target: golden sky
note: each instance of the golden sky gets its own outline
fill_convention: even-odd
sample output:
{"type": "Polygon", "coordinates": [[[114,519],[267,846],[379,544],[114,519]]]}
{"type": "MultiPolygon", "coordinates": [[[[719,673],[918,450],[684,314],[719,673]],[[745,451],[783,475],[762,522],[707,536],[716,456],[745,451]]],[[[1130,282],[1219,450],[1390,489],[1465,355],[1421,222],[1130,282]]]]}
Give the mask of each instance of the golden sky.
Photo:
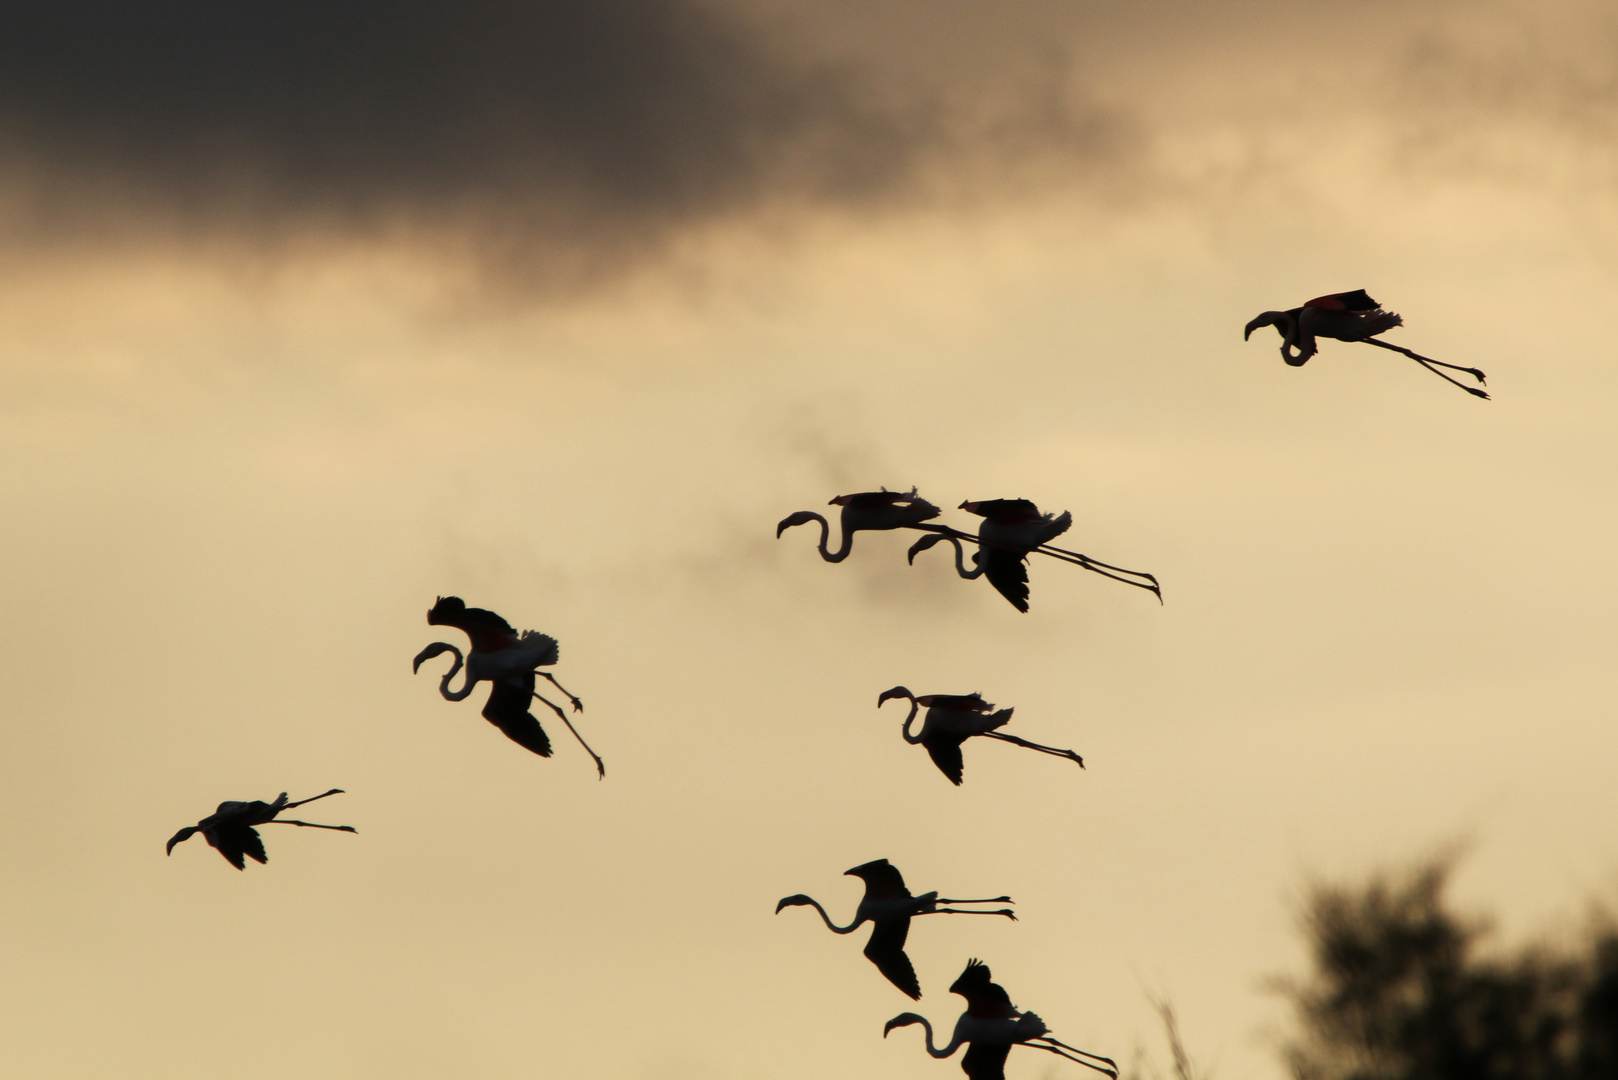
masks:
{"type": "MultiPolygon", "coordinates": [[[[1467,844],[1456,896],[1518,939],[1571,923],[1615,885],[1614,478],[1610,297],[1618,274],[1618,14],[1600,3],[1132,3],[910,1],[321,4],[74,3],[0,14],[0,473],[7,708],[0,765],[0,1061],[9,1075],[43,1077],[782,1079],[958,1076],[882,1021],[913,1006],[809,911],[772,912],[780,896],[807,891],[845,921],[859,894],[843,869],[886,856],[918,891],[1015,896],[1021,920],[919,920],[910,937],[926,1015],[948,1028],[961,1003],[944,991],[971,955],[1068,1042],[1122,1059],[1164,1051],[1148,993],[1174,1001],[1192,1054],[1226,1078],[1275,1079],[1283,1004],[1263,984],[1305,961],[1292,919],[1303,886],[1467,844]],[[848,491],[915,485],[937,504],[1017,495],[1074,515],[1070,547],[1160,576],[1168,602],[1041,560],[1027,616],[931,554],[905,566],[906,536],[861,535],[845,564],[822,564],[805,529],[774,539],[778,519],[848,491]],[[455,594],[561,639],[560,680],[587,702],[580,728],[608,762],[605,782],[555,722],[556,758],[535,760],[409,669],[437,594],[455,594]],[[1333,341],[1303,370],[1283,366],[1271,331],[1240,339],[1254,313],[1362,286],[1407,319],[1389,340],[1489,372],[1493,402],[1475,401],[1394,354],[1333,341]],[[1014,733],[1082,752],[1087,770],[999,745],[966,746],[966,784],[952,789],[875,700],[894,683],[1016,706],[1014,733]],[[309,819],[357,826],[359,835],[265,829],[272,862],[238,874],[196,839],[163,858],[162,842],[221,802],[337,788],[309,819]]],[[[1083,1072],[1018,1051],[1011,1080],[1083,1072]]]]}

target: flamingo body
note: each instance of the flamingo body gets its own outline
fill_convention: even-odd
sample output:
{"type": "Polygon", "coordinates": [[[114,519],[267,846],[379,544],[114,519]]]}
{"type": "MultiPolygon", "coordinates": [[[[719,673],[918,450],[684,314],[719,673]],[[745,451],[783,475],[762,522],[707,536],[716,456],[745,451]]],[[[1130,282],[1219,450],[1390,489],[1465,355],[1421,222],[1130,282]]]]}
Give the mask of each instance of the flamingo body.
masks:
{"type": "Polygon", "coordinates": [[[908,889],[899,870],[885,859],[878,859],[845,871],[845,876],[857,876],[865,883],[865,892],[856,910],[854,920],[846,927],[837,927],[818,902],[802,893],[784,898],[778,903],[776,913],[790,906],[813,906],[832,931],[841,934],[850,933],[868,920],[874,926],[863,953],[891,983],[912,999],[920,999],[921,989],[912,964],[904,950],[911,919],[919,915],[955,913],[1003,915],[1015,920],[1015,914],[1008,909],[996,911],[964,911],[941,906],[950,904],[1010,902],[1007,896],[977,900],[941,900],[937,891],[914,896],[908,889]]]}
{"type": "Polygon", "coordinates": [[[884,1038],[895,1028],[919,1023],[924,1028],[926,1050],[935,1058],[949,1058],[963,1044],[967,1045],[961,1068],[971,1080],[1004,1080],[1004,1065],[1012,1046],[1021,1045],[1047,1051],[1105,1074],[1116,1080],[1117,1070],[1113,1060],[1074,1048],[1054,1038],[1045,1023],[1035,1013],[1018,1011],[1003,988],[992,981],[987,966],[973,959],[949,990],[966,998],[967,1009],[957,1020],[949,1043],[942,1047],[935,1047],[930,1022],[919,1014],[905,1013],[891,1019],[884,1027],[884,1038]]]}
{"type": "MultiPolygon", "coordinates": [[[[582,711],[582,702],[562,688],[551,674],[537,670],[558,663],[559,643],[551,636],[528,629],[519,634],[504,618],[489,610],[468,607],[458,596],[438,597],[427,617],[428,624],[452,626],[468,634],[472,650],[464,656],[456,646],[441,641],[430,644],[413,659],[413,673],[427,660],[447,652],[453,655],[452,665],[440,681],[440,694],[448,701],[464,700],[480,681],[488,681],[492,688],[481,715],[514,742],[540,757],[552,756],[551,740],[529,707],[536,698],[548,706],[573,730],[563,710],[536,692],[537,677],[545,678],[570,699],[574,711],[582,711]],[[465,674],[460,690],[451,690],[449,686],[464,664],[465,674]]],[[[603,761],[572,731],[596,762],[599,775],[604,776],[603,761]]]]}
{"type": "Polygon", "coordinates": [[[1385,310],[1364,289],[1316,297],[1297,308],[1263,312],[1247,323],[1244,329],[1244,341],[1258,328],[1273,325],[1282,338],[1281,354],[1288,366],[1301,366],[1318,352],[1317,338],[1328,338],[1350,342],[1363,342],[1403,354],[1472,395],[1488,400],[1488,393],[1460,382],[1439,369],[1443,368],[1472,375],[1480,383],[1486,383],[1486,376],[1478,369],[1437,361],[1379,339],[1377,335],[1404,324],[1401,315],[1385,310]]]}
{"type": "Polygon", "coordinates": [[[962,502],[960,508],[985,518],[979,528],[980,564],[991,585],[1020,611],[1026,613],[1029,607],[1029,590],[1026,560],[1030,553],[1064,533],[1071,527],[1071,513],[1065,510],[1061,515],[1042,514],[1033,502],[1021,498],[962,502]]]}
{"type": "Polygon", "coordinates": [[[940,511],[937,506],[920,497],[914,487],[908,492],[890,492],[884,488],[875,492],[861,492],[835,497],[827,504],[840,506],[841,544],[835,552],[828,550],[830,524],[822,515],[808,511],[799,511],[782,520],[777,527],[778,539],[786,529],[817,521],[822,528],[818,549],[824,561],[836,563],[845,559],[851,551],[854,535],[857,531],[883,531],[901,528],[927,528],[922,523],[938,516],[940,511]]]}
{"type": "Polygon", "coordinates": [[[334,794],[343,793],[341,789],[333,789],[321,795],[291,803],[283,791],[272,804],[261,801],[228,801],[220,803],[214,813],[200,820],[196,825],[182,828],[166,844],[166,854],[171,854],[174,847],[200,831],[208,844],[220,853],[224,859],[239,870],[245,869],[245,859],[250,858],[261,864],[267,864],[267,856],[261,836],[254,827],[272,823],[290,824],[352,833],[358,831],[350,826],[332,826],[277,819],[282,811],[334,794]]]}
{"type": "Polygon", "coordinates": [[[957,787],[962,784],[964,765],[961,748],[966,739],[977,737],[990,738],[1072,760],[1083,768],[1083,759],[1076,752],[1037,744],[999,731],[1011,719],[1014,709],[1010,708],[994,711],[994,706],[976,693],[969,695],[925,695],[918,698],[902,685],[879,694],[878,708],[889,699],[908,698],[913,704],[901,728],[905,741],[923,746],[938,769],[957,787]],[[920,731],[912,735],[910,726],[924,705],[927,709],[920,731]]]}

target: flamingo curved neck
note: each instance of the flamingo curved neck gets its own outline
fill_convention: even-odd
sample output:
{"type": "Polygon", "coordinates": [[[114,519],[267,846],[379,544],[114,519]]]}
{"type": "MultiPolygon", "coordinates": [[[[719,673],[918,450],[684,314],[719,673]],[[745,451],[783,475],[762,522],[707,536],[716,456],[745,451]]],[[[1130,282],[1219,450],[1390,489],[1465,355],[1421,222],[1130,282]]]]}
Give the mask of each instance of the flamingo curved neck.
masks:
{"type": "Polygon", "coordinates": [[[962,1041],[958,1029],[954,1034],[950,1042],[945,1047],[939,1048],[934,1046],[933,1033],[930,1023],[926,1018],[918,1015],[917,1018],[924,1030],[926,1042],[926,1048],[929,1054],[935,1058],[948,1058],[958,1049],[962,1041]]]}
{"type": "Polygon", "coordinates": [[[475,685],[470,666],[466,665],[466,675],[461,689],[457,691],[450,690],[450,683],[456,674],[462,670],[464,661],[461,651],[454,646],[449,646],[448,651],[454,656],[454,662],[448,672],[440,680],[440,694],[447,700],[454,702],[463,700],[470,695],[475,685]]]}
{"type": "Polygon", "coordinates": [[[847,558],[851,550],[853,533],[845,527],[842,528],[842,538],[841,545],[836,552],[829,552],[828,547],[830,531],[827,519],[819,514],[812,514],[810,518],[820,525],[821,533],[818,548],[820,554],[825,561],[835,563],[840,562],[847,558]]]}
{"type": "Polygon", "coordinates": [[[819,902],[809,897],[805,897],[810,905],[816,909],[830,930],[839,934],[845,934],[853,932],[865,919],[857,914],[854,921],[846,927],[839,927],[835,925],[819,902]]]}
{"type": "MultiPolygon", "coordinates": [[[[894,691],[889,692],[893,698],[902,697],[908,698],[911,703],[911,708],[901,727],[902,734],[907,743],[916,744],[921,742],[921,737],[910,734],[910,726],[918,714],[919,710],[919,703],[915,696],[903,687],[896,687],[894,691]]],[[[890,699],[888,695],[884,695],[884,699],[890,699]]]]}
{"type": "Polygon", "coordinates": [[[965,567],[963,546],[957,538],[953,537],[945,537],[954,546],[955,563],[957,571],[959,577],[970,580],[975,579],[984,573],[984,565],[980,564],[975,565],[973,569],[969,571],[965,567]]]}
{"type": "Polygon", "coordinates": [[[910,744],[921,744],[924,740],[920,734],[913,735],[910,730],[910,726],[917,716],[919,709],[919,703],[912,699],[912,707],[902,726],[902,734],[906,742],[910,744]]]}

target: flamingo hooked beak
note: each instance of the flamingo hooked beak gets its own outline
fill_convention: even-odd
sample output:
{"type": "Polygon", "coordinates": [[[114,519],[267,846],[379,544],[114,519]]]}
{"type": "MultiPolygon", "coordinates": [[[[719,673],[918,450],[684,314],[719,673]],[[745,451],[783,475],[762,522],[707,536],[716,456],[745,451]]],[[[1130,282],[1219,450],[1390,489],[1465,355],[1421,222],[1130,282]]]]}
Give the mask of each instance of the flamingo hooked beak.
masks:
{"type": "Polygon", "coordinates": [[[908,698],[912,696],[906,687],[902,686],[897,686],[881,693],[878,700],[878,708],[888,700],[899,698],[908,698]]]}

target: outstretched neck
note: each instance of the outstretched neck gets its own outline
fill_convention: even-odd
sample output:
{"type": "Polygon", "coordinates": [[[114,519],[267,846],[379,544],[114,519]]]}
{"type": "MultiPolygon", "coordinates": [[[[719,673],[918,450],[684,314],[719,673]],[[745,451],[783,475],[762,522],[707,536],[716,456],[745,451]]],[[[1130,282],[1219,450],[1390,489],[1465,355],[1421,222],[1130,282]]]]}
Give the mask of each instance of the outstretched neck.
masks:
{"type": "Polygon", "coordinates": [[[917,1014],[908,1014],[912,1019],[912,1023],[918,1023],[923,1027],[928,1053],[935,1058],[947,1058],[954,1054],[961,1044],[961,1038],[958,1028],[950,1041],[945,1047],[935,1047],[934,1042],[933,1030],[928,1019],[917,1014]]]}
{"type": "Polygon", "coordinates": [[[829,929],[838,934],[847,934],[856,929],[865,919],[857,913],[854,921],[845,927],[840,927],[834,924],[820,903],[809,897],[803,897],[818,912],[829,929]]]}

